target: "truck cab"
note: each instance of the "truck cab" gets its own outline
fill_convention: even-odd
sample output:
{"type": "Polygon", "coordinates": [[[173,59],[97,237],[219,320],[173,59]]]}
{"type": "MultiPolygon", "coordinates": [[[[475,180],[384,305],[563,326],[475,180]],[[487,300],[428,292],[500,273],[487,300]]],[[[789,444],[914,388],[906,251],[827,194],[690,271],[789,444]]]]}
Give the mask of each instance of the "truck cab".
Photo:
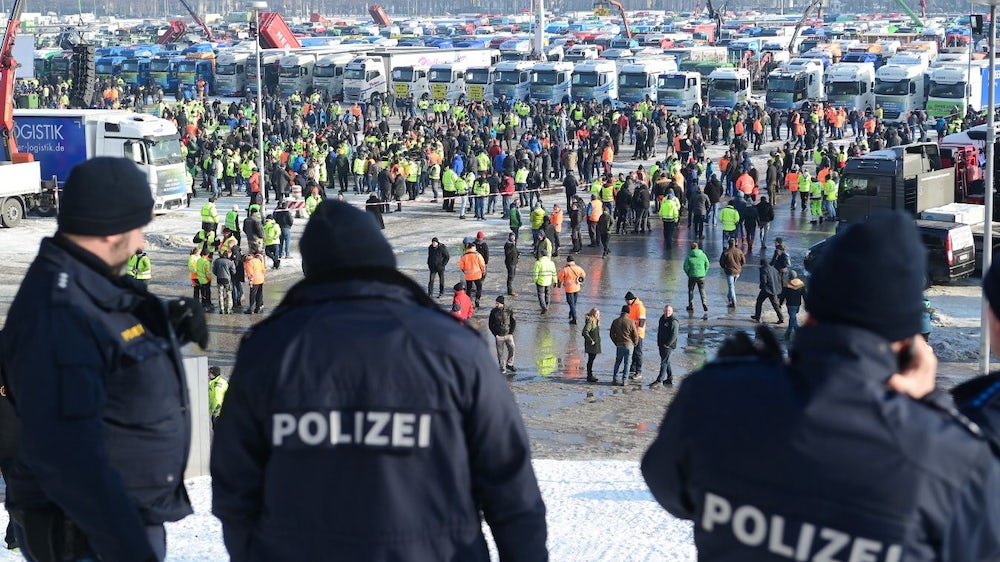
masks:
{"type": "Polygon", "coordinates": [[[103,83],[108,80],[112,80],[118,77],[121,71],[121,67],[124,60],[124,56],[110,55],[98,57],[95,63],[95,78],[103,83]]]}
{"type": "Polygon", "coordinates": [[[891,123],[904,121],[910,112],[924,107],[924,82],[923,73],[924,67],[916,66],[906,66],[890,63],[883,66],[876,71],[875,88],[875,102],[883,108],[883,120],[891,123]]]}
{"type": "Polygon", "coordinates": [[[419,100],[425,95],[430,95],[430,89],[428,78],[430,67],[425,64],[417,63],[415,64],[405,65],[394,68],[391,75],[391,86],[397,101],[397,105],[404,103],[407,99],[409,94],[413,94],[415,100],[419,100]]]}
{"type": "MultiPolygon", "coordinates": [[[[964,116],[969,108],[977,113],[989,107],[989,67],[988,62],[976,60],[965,64],[947,65],[935,68],[931,74],[926,107],[929,117],[946,117],[953,114],[964,116]]],[[[1000,93],[994,93],[1000,97],[1000,93]]]]}
{"type": "Polygon", "coordinates": [[[343,100],[344,74],[347,63],[356,56],[351,53],[325,54],[317,59],[313,74],[313,88],[317,91],[326,92],[336,100],[343,100]]]}
{"type": "MultiPolygon", "coordinates": [[[[531,78],[530,72],[535,64],[529,61],[502,61],[495,65],[492,74],[493,95],[491,99],[497,100],[505,96],[510,104],[516,101],[528,101],[530,92],[531,78]]],[[[470,85],[470,94],[473,89],[470,85]]]]}
{"type": "Polygon", "coordinates": [[[280,96],[289,96],[294,93],[309,94],[312,89],[312,74],[317,56],[313,53],[292,53],[279,58],[278,83],[280,96]]]}
{"type": "Polygon", "coordinates": [[[576,44],[568,48],[565,55],[564,60],[568,62],[578,63],[587,60],[597,59],[600,54],[600,49],[595,45],[576,44]]]}
{"type": "Polygon", "coordinates": [[[387,84],[386,67],[380,58],[365,56],[359,56],[350,61],[346,66],[344,76],[344,100],[349,103],[370,101],[374,95],[381,96],[387,84]]]}
{"type": "Polygon", "coordinates": [[[659,75],[657,83],[657,102],[662,105],[672,114],[687,116],[698,114],[704,106],[702,94],[702,78],[700,73],[691,71],[673,72],[659,75]]]}
{"type": "Polygon", "coordinates": [[[243,52],[225,51],[218,56],[216,63],[216,88],[218,94],[228,96],[240,96],[246,91],[247,81],[247,64],[254,62],[250,58],[250,53],[243,52]]]}
{"type": "Polygon", "coordinates": [[[584,62],[576,63],[572,75],[572,99],[579,101],[594,101],[606,106],[611,106],[617,102],[618,94],[617,66],[614,61],[606,60],[589,60],[584,62]]]}
{"type": "Polygon", "coordinates": [[[189,53],[186,58],[179,63],[177,67],[178,86],[188,97],[197,95],[197,81],[203,80],[206,85],[206,94],[215,94],[215,54],[210,52],[203,53],[189,53]]]}
{"type": "Polygon", "coordinates": [[[830,67],[826,75],[826,86],[827,100],[836,107],[844,107],[846,111],[856,107],[860,111],[873,110],[875,106],[875,71],[873,63],[862,63],[840,62],[830,67]]]}
{"type": "Polygon", "coordinates": [[[822,68],[818,65],[794,65],[788,63],[774,70],[767,76],[766,85],[766,106],[777,109],[800,109],[806,102],[818,100],[823,97],[822,68]]]}
{"type": "Polygon", "coordinates": [[[428,72],[428,80],[430,91],[430,97],[434,100],[446,100],[451,103],[455,103],[465,98],[467,94],[466,85],[466,73],[468,65],[462,62],[449,63],[432,65],[428,72]]]}
{"type": "Polygon", "coordinates": [[[530,75],[531,81],[529,89],[529,95],[531,100],[547,102],[547,103],[568,105],[571,100],[571,88],[573,63],[565,62],[544,62],[533,65],[530,75]]]}
{"type": "Polygon", "coordinates": [[[136,86],[145,85],[149,83],[151,77],[150,70],[152,59],[148,56],[127,57],[123,62],[121,69],[121,78],[128,86],[136,86]]]}
{"type": "Polygon", "coordinates": [[[713,108],[722,108],[731,109],[741,104],[749,103],[752,97],[750,72],[744,68],[720,67],[714,69],[709,76],[708,97],[708,107],[713,108]]]}
{"type": "Polygon", "coordinates": [[[640,59],[620,66],[618,79],[619,99],[624,104],[633,104],[638,103],[648,98],[655,102],[657,98],[658,79],[661,74],[678,71],[675,58],[660,58],[640,59]]]}

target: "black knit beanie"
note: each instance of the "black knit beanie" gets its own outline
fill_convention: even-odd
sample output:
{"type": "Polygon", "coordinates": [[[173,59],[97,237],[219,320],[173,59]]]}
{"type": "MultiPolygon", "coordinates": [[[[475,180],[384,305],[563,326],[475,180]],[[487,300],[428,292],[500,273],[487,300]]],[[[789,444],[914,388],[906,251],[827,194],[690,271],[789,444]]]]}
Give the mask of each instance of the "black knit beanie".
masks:
{"type": "Polygon", "coordinates": [[[845,324],[863,328],[880,335],[890,341],[898,341],[922,332],[923,294],[927,272],[927,256],[912,216],[900,211],[875,214],[866,223],[853,224],[830,240],[828,248],[819,258],[809,282],[806,303],[809,313],[822,323],[845,324]]]}
{"type": "Polygon", "coordinates": [[[306,277],[322,276],[339,270],[373,268],[396,269],[396,262],[392,248],[382,233],[371,214],[356,208],[349,204],[334,200],[325,200],[318,206],[309,219],[300,241],[300,247],[306,277]]]}
{"type": "Polygon", "coordinates": [[[71,234],[101,236],[125,233],[149,223],[152,219],[154,202],[147,176],[130,160],[124,158],[98,157],[83,162],[72,169],[60,194],[57,223],[59,231],[71,234]]]}

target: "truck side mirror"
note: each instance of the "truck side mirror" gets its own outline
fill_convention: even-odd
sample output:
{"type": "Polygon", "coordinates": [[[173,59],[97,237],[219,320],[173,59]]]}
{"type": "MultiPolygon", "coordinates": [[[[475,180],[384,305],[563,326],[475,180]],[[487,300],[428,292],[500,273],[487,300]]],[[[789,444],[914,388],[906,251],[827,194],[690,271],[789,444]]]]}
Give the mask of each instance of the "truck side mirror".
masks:
{"type": "Polygon", "coordinates": [[[912,94],[916,93],[916,86],[914,82],[910,82],[909,87],[909,93],[912,94]]]}

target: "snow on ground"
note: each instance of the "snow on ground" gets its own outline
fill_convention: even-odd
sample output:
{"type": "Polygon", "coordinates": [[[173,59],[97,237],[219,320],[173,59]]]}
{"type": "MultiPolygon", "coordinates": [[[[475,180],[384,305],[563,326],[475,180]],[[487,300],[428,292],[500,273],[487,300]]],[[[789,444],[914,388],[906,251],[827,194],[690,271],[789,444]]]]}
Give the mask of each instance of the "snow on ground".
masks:
{"type": "MultiPolygon", "coordinates": [[[[696,560],[691,523],[674,519],[654,501],[641,476],[638,463],[625,461],[571,461],[535,460],[534,465],[547,508],[550,559],[554,562],[615,561],[679,562],[696,560]]],[[[227,560],[221,536],[221,524],[211,513],[210,477],[190,480],[187,485],[196,513],[177,523],[168,525],[168,562],[199,562],[227,560]]],[[[15,553],[0,550],[0,561],[21,560],[15,553]]],[[[5,510],[0,516],[0,529],[6,528],[7,516],[5,510]]],[[[493,560],[498,558],[491,544],[493,560]]]]}

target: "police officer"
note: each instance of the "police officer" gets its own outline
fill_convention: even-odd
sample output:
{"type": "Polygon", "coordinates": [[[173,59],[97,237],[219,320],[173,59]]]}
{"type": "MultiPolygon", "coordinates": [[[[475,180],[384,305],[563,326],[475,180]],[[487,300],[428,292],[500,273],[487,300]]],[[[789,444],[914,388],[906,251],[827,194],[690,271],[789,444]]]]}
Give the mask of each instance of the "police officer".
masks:
{"type": "Polygon", "coordinates": [[[974,427],[931,401],[937,360],[920,334],[926,255],[911,216],[901,212],[880,214],[835,236],[812,276],[808,297],[809,321],[798,333],[789,364],[783,363],[775,336],[761,328],[757,348],[746,338],[725,344],[742,357],[718,359],[685,381],[666,414],[659,435],[643,458],[642,472],[655,498],[673,515],[695,521],[695,540],[700,560],[927,560],[950,561],[995,560],[1000,556],[1000,465],[974,427]]]}
{"type": "Polygon", "coordinates": [[[480,524],[480,511],[490,525],[502,560],[534,561],[547,560],[545,510],[531,465],[527,437],[515,402],[481,336],[441,310],[419,285],[397,271],[392,248],[367,214],[347,204],[330,200],[322,202],[307,224],[300,243],[305,280],[293,287],[271,317],[258,324],[241,345],[215,435],[212,454],[213,512],[222,521],[225,543],[232,560],[325,560],[332,555],[344,560],[404,559],[413,561],[490,560],[480,524]],[[385,353],[385,349],[408,350],[404,353],[385,353]]]}
{"type": "MultiPolygon", "coordinates": [[[[1000,453],[1000,372],[995,372],[988,375],[975,378],[956,387],[951,392],[959,409],[974,422],[981,426],[986,436],[993,444],[995,452],[1000,453]]],[[[990,348],[995,356],[1000,350],[1000,298],[1000,261],[994,260],[983,280],[983,293],[988,305],[988,313],[990,348]]]]}
{"type": "Polygon", "coordinates": [[[206,347],[208,334],[199,304],[187,298],[165,303],[147,291],[144,285],[121,273],[131,255],[143,246],[143,228],[151,219],[153,204],[146,177],[129,159],[96,158],[78,165],[69,175],[63,191],[55,236],[44,240],[10,308],[0,349],[8,394],[21,420],[20,447],[13,468],[7,475],[7,507],[19,527],[18,542],[32,560],[164,560],[166,547],[164,522],[177,521],[192,512],[182,480],[190,444],[189,403],[179,346],[192,340],[206,347]]]}

